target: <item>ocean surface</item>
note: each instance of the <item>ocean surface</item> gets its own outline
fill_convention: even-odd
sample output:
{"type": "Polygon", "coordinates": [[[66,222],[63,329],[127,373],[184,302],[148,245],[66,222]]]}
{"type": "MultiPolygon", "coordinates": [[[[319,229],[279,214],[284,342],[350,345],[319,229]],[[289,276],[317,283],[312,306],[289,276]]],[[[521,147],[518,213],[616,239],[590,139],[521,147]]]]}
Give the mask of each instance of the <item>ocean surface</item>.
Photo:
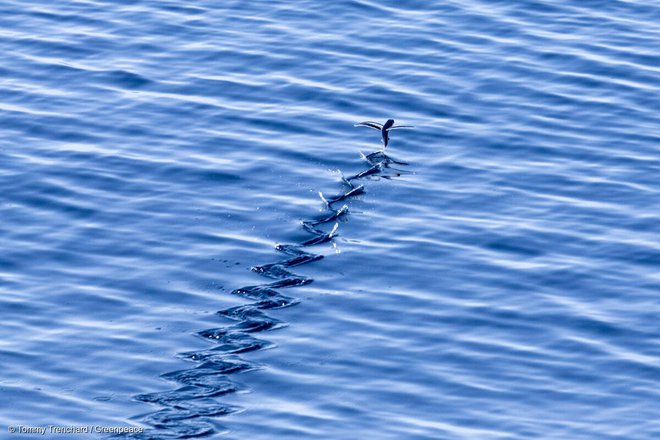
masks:
{"type": "Polygon", "coordinates": [[[477,439],[635,440],[660,438],[660,2],[637,0],[553,0],[339,1],[4,0],[0,10],[0,439],[152,438],[452,440],[477,439]],[[379,132],[353,123],[391,119],[415,129],[393,130],[384,156],[379,132]],[[94,427],[88,434],[38,434],[28,427],[94,427]]]}

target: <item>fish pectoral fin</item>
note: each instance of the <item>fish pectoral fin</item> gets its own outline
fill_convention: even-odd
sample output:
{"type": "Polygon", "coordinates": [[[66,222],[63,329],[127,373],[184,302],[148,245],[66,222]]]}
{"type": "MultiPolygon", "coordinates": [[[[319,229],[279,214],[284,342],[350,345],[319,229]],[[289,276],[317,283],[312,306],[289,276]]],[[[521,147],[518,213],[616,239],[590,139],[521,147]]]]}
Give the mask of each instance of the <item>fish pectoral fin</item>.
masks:
{"type": "Polygon", "coordinates": [[[381,130],[382,128],[382,124],[370,121],[366,121],[356,124],[353,125],[356,126],[364,126],[378,130],[381,130]]]}

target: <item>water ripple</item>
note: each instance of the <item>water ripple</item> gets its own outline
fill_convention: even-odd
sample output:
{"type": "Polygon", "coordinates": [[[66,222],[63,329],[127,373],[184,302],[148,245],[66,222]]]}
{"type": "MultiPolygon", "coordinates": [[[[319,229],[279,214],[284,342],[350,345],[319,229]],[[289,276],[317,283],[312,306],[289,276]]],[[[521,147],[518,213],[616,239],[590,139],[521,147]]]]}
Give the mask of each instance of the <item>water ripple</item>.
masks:
{"type": "Polygon", "coordinates": [[[4,313],[0,337],[0,425],[144,425],[157,439],[198,436],[237,438],[522,439],[658,439],[658,304],[660,141],[660,9],[654,1],[449,0],[445,2],[349,0],[331,2],[227,1],[80,0],[59,2],[5,0],[0,6],[0,217],[0,307],[4,313]],[[415,166],[358,164],[357,152],[372,149],[375,132],[349,128],[356,120],[384,120],[392,115],[417,129],[394,134],[388,151],[415,166]],[[343,177],[350,181],[337,195],[329,183],[343,177]]]}

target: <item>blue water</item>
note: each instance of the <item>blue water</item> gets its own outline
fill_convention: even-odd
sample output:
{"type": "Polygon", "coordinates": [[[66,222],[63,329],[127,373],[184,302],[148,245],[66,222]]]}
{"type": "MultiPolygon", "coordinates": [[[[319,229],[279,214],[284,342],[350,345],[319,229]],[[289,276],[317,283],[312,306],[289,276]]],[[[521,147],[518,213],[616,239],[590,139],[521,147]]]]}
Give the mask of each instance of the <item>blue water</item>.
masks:
{"type": "MultiPolygon", "coordinates": [[[[660,69],[660,4],[653,1],[484,0],[410,1],[287,1],[5,0],[0,5],[0,438],[49,438],[36,434],[9,435],[9,426],[93,426],[145,428],[136,438],[321,439],[660,439],[660,69]],[[351,189],[340,180],[380,164],[375,174],[350,181],[366,191],[332,205],[349,212],[315,227],[327,234],[337,222],[338,235],[319,245],[296,248],[325,258],[287,269],[304,285],[241,294],[237,289],[291,279],[278,265],[270,280],[250,268],[293,258],[273,248],[277,244],[297,245],[318,235],[301,229],[300,219],[321,219],[330,214],[317,192],[329,198],[351,189]],[[360,158],[381,148],[379,132],[352,124],[391,118],[416,129],[392,131],[387,154],[408,166],[360,158]]],[[[51,438],[106,438],[95,433],[51,438]]]]}

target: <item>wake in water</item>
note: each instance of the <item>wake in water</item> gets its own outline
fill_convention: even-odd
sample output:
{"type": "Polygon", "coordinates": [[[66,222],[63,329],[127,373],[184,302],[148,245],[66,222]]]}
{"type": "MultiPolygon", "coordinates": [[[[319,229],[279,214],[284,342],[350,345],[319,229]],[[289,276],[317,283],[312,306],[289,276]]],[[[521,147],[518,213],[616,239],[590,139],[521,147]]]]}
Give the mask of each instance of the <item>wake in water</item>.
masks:
{"type": "Polygon", "coordinates": [[[270,342],[257,338],[254,334],[283,327],[287,324],[265,312],[292,306],[300,301],[296,298],[282,294],[278,290],[312,283],[313,279],[293,273],[290,268],[321,260],[324,256],[308,252],[306,248],[332,241],[337,235],[340,219],[348,215],[349,211],[348,205],[344,204],[337,208],[340,203],[365,192],[365,185],[355,185],[357,180],[368,178],[383,178],[387,179],[401,175],[404,171],[394,167],[409,164],[394,160],[381,150],[361,157],[369,164],[368,168],[350,177],[342,177],[343,191],[331,198],[319,193],[327,212],[319,218],[301,221],[302,228],[313,236],[298,244],[277,244],[274,249],[287,257],[275,262],[253,267],[253,271],[274,281],[267,283],[237,288],[231,293],[253,301],[247,304],[218,311],[217,314],[236,323],[199,331],[198,336],[214,343],[212,347],[199,351],[179,353],[178,357],[194,363],[193,367],[162,374],[163,378],[176,384],[178,388],[172,390],[133,396],[136,400],[157,405],[161,409],[139,416],[134,419],[154,428],[142,433],[123,437],[142,439],[177,439],[209,436],[215,432],[215,427],[208,420],[240,410],[240,408],[222,403],[218,400],[221,396],[247,389],[244,385],[232,380],[232,374],[257,369],[257,365],[241,358],[239,354],[262,349],[272,346],[270,342]]]}

